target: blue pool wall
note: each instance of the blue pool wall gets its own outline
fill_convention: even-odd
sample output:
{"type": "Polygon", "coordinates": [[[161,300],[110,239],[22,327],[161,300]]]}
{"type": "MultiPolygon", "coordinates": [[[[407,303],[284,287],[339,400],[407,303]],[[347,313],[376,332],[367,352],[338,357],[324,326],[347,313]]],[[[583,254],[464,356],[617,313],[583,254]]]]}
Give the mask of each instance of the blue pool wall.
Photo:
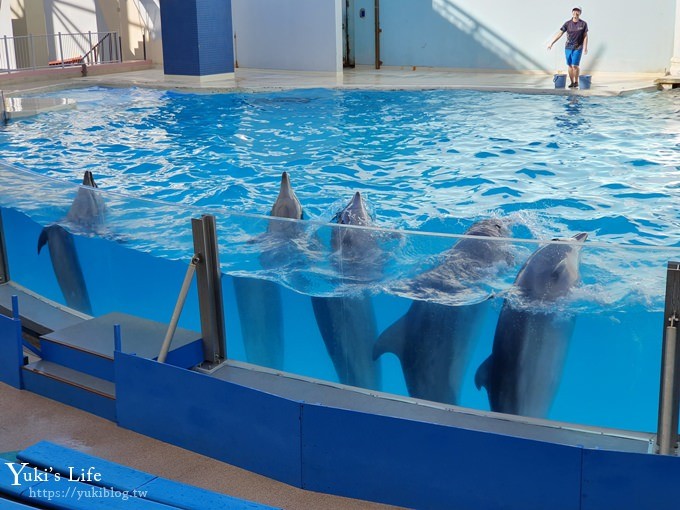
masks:
{"type": "Polygon", "coordinates": [[[160,4],[163,29],[163,47],[164,73],[171,75],[204,76],[233,73],[234,69],[231,0],[161,0],[160,4]]]}
{"type": "Polygon", "coordinates": [[[629,509],[652,508],[659,510],[676,508],[674,486],[680,474],[680,458],[586,449],[578,445],[568,446],[442,425],[400,417],[365,413],[346,407],[288,398],[117,351],[115,360],[117,384],[117,418],[120,426],[241,467],[300,488],[413,508],[458,508],[526,510],[595,510],[605,508],[629,509]]]}

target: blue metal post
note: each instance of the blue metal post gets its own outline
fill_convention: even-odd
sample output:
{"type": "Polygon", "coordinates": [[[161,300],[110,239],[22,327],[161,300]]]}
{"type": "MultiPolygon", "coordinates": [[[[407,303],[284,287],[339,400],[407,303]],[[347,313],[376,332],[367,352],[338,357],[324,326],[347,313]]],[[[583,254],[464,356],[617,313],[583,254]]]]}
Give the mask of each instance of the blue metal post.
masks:
{"type": "Polygon", "coordinates": [[[18,297],[17,295],[12,295],[11,297],[12,307],[13,317],[15,320],[19,320],[20,318],[19,310],[18,297]]]}
{"type": "Polygon", "coordinates": [[[23,385],[22,376],[22,368],[24,363],[23,346],[23,342],[21,328],[21,323],[18,317],[18,301],[16,296],[12,296],[12,301],[13,317],[8,317],[0,314],[0,381],[17,388],[21,389],[23,385]]]}
{"type": "Polygon", "coordinates": [[[122,350],[122,343],[121,328],[120,324],[115,324],[114,327],[114,351],[121,352],[122,350]]]}

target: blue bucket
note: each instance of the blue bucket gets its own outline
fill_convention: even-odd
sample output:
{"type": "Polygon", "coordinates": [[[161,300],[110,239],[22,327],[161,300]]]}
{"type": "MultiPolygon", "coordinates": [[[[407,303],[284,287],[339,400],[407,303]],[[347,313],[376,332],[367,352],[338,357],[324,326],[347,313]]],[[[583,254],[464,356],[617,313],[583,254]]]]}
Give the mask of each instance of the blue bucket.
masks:
{"type": "Polygon", "coordinates": [[[553,79],[556,90],[558,88],[565,88],[566,84],[566,74],[555,74],[553,79]]]}
{"type": "Polygon", "coordinates": [[[583,90],[588,89],[590,89],[591,85],[591,75],[583,75],[579,76],[579,89],[583,90]]]}

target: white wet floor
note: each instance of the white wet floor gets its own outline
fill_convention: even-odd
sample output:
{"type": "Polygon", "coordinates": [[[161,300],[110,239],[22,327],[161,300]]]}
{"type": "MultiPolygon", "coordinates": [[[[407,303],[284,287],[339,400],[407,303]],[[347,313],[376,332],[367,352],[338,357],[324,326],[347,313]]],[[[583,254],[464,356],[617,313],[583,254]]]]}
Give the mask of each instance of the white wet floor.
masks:
{"type": "Polygon", "coordinates": [[[593,76],[591,88],[587,90],[555,89],[552,75],[537,74],[477,72],[434,70],[413,70],[390,68],[378,70],[367,67],[352,68],[340,73],[300,72],[247,69],[237,69],[233,77],[213,80],[201,80],[191,77],[164,76],[162,69],[154,69],[129,73],[82,78],[82,81],[115,85],[130,85],[185,89],[214,90],[234,89],[251,91],[299,88],[405,89],[467,89],[552,94],[615,95],[642,90],[657,90],[653,80],[662,77],[654,74],[601,74],[593,76]]]}
{"type": "MultiPolygon", "coordinates": [[[[655,80],[664,77],[659,74],[636,74],[602,73],[593,75],[590,90],[554,89],[553,75],[524,73],[473,72],[453,70],[386,68],[378,70],[368,67],[358,67],[353,69],[346,69],[341,73],[305,72],[247,69],[237,69],[231,77],[206,78],[166,76],[161,68],[130,72],[73,78],[61,82],[61,86],[105,85],[112,86],[141,86],[174,89],[199,90],[209,92],[231,90],[258,91],[298,88],[406,89],[467,89],[545,94],[616,95],[643,90],[656,90],[655,80]]],[[[36,83],[11,84],[11,95],[17,95],[26,90],[55,85],[42,82],[36,83]]]]}

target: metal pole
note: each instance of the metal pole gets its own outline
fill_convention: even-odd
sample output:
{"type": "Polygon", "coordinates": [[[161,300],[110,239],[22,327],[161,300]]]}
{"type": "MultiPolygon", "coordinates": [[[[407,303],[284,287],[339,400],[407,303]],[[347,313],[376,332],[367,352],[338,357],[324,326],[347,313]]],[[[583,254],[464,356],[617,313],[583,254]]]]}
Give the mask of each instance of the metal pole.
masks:
{"type": "Polygon", "coordinates": [[[114,351],[119,352],[123,351],[122,350],[122,339],[121,328],[120,324],[114,324],[114,351]]]}
{"type": "Polygon", "coordinates": [[[205,363],[204,368],[210,370],[226,359],[226,338],[224,320],[221,279],[220,262],[217,243],[216,225],[214,216],[205,215],[200,219],[192,219],[192,227],[195,253],[201,258],[196,268],[198,294],[205,363]]]}
{"type": "Polygon", "coordinates": [[[146,33],[144,30],[142,36],[143,37],[142,41],[143,45],[143,56],[145,61],[147,60],[146,41],[146,33]]]}
{"type": "Polygon", "coordinates": [[[375,68],[380,69],[382,63],[380,59],[380,35],[381,31],[380,24],[380,0],[374,0],[374,13],[375,35],[375,68]]]}
{"type": "Polygon", "coordinates": [[[123,62],[122,43],[122,38],[121,36],[117,34],[116,36],[118,41],[118,49],[117,47],[118,55],[118,62],[122,63],[123,62]]]}
{"type": "Polygon", "coordinates": [[[64,68],[65,66],[64,61],[63,50],[61,33],[60,31],[58,34],[59,49],[60,51],[61,67],[64,68]]]}
{"type": "Polygon", "coordinates": [[[92,44],[91,31],[88,31],[88,42],[89,46],[88,55],[88,63],[92,63],[92,54],[91,52],[93,48],[92,44]]]}
{"type": "Polygon", "coordinates": [[[171,319],[169,326],[167,331],[158,358],[158,362],[165,363],[172,339],[176,331],[178,322],[181,315],[192,280],[195,273],[196,267],[200,260],[198,256],[194,255],[187,270],[171,319]]]}
{"type": "MultiPolygon", "coordinates": [[[[0,211],[0,283],[5,283],[10,281],[9,265],[6,250],[6,246],[5,237],[2,219],[2,214],[0,211]]],[[[4,98],[3,103],[4,105],[4,98]]]]}
{"type": "MultiPolygon", "coordinates": [[[[7,110],[6,103],[4,95],[4,91],[0,90],[0,117],[2,121],[3,125],[8,123],[8,119],[9,121],[7,110]]],[[[0,232],[0,242],[2,239],[2,232],[0,232]]],[[[4,246],[0,247],[4,250],[4,246]]]]}
{"type": "Polygon", "coordinates": [[[32,34],[29,34],[29,43],[31,50],[31,56],[32,66],[31,66],[33,70],[36,70],[37,64],[35,50],[35,43],[32,34]]]}
{"type": "Polygon", "coordinates": [[[669,262],[667,271],[666,299],[664,316],[667,321],[664,328],[662,355],[662,365],[660,387],[657,439],[658,454],[669,455],[674,454],[678,444],[678,419],[680,408],[680,376],[679,353],[677,342],[677,330],[676,326],[679,319],[680,305],[680,262],[669,262]]]}
{"type": "Polygon", "coordinates": [[[17,295],[12,295],[11,297],[12,309],[12,315],[13,319],[18,320],[20,320],[20,315],[18,297],[17,295]]]}
{"type": "Polygon", "coordinates": [[[6,58],[7,68],[7,73],[10,74],[11,72],[10,67],[10,57],[7,36],[3,36],[4,40],[4,46],[6,58]]]}

